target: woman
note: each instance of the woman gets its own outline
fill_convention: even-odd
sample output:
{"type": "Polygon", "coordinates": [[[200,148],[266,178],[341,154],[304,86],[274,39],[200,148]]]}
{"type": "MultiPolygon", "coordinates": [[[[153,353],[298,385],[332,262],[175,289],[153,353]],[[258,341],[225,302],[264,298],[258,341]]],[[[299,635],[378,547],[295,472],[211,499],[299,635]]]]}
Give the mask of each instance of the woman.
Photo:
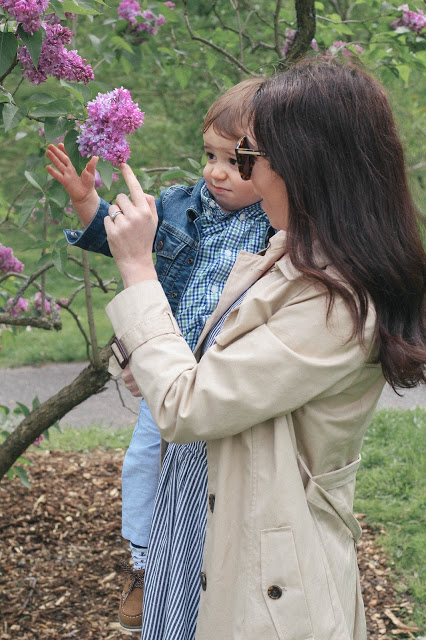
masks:
{"type": "Polygon", "coordinates": [[[123,214],[105,221],[110,246],[126,287],[106,308],[117,335],[116,358],[124,365],[129,355],[131,371],[165,439],[170,442],[207,441],[208,466],[208,513],[196,639],[257,640],[365,640],[366,633],[355,548],[361,530],[351,511],[362,440],[386,379],[395,387],[410,387],[424,380],[425,344],[422,316],[425,262],[405,175],[402,150],[385,92],[372,78],[353,66],[320,60],[303,63],[265,82],[254,99],[252,128],[235,149],[242,178],[251,179],[273,227],[279,230],[267,250],[255,256],[242,251],[229,278],[216,311],[206,325],[194,357],[180,334],[153,268],[151,250],[157,219],[152,197],[145,196],[127,164],[121,167],[133,200],[122,194],[116,200],[123,214]],[[198,363],[204,339],[231,305],[222,329],[198,363]]]}

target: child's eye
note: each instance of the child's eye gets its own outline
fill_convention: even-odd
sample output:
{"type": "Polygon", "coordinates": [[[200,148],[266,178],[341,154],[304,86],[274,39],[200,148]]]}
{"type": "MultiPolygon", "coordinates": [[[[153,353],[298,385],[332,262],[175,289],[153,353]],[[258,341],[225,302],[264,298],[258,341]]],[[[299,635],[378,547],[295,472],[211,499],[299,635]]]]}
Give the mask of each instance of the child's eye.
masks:
{"type": "Polygon", "coordinates": [[[208,160],[213,160],[215,157],[213,153],[207,152],[206,153],[206,157],[207,155],[208,160]]]}
{"type": "Polygon", "coordinates": [[[237,164],[237,161],[235,157],[231,157],[229,160],[230,164],[234,166],[237,164]]]}

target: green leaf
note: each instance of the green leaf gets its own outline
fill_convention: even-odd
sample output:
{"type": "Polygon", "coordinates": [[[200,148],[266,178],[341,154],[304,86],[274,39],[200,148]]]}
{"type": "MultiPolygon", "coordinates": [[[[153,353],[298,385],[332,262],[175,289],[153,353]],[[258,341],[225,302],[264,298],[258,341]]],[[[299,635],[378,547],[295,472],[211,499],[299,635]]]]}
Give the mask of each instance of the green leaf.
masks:
{"type": "Polygon", "coordinates": [[[47,104],[52,102],[56,100],[56,97],[52,95],[46,93],[40,92],[42,93],[37,93],[32,95],[28,98],[28,102],[34,102],[40,104],[47,104]]]}
{"type": "Polygon", "coordinates": [[[22,484],[28,488],[30,488],[30,484],[27,473],[24,468],[20,467],[21,466],[12,467],[19,478],[22,484]]]}
{"type": "Polygon", "coordinates": [[[92,96],[92,92],[90,88],[80,83],[72,82],[61,80],[60,84],[65,87],[83,104],[84,104],[91,100],[92,96]]]}
{"type": "Polygon", "coordinates": [[[177,66],[174,71],[179,83],[182,90],[186,89],[190,81],[191,77],[191,73],[192,73],[190,68],[185,66],[177,66]]]}
{"type": "Polygon", "coordinates": [[[41,28],[32,35],[24,31],[24,30],[20,24],[17,31],[19,36],[23,43],[27,48],[33,63],[36,68],[38,67],[38,64],[42,47],[43,40],[45,36],[45,30],[41,28]]]}
{"type": "Polygon", "coordinates": [[[54,118],[46,117],[44,123],[45,139],[48,144],[60,137],[74,124],[66,116],[60,116],[62,117],[54,118]]]}
{"type": "Polygon", "coordinates": [[[10,408],[5,405],[0,405],[0,411],[2,412],[7,416],[10,412],[10,408]]]}
{"type": "Polygon", "coordinates": [[[35,108],[31,115],[35,117],[51,117],[58,116],[67,115],[71,113],[73,109],[72,103],[66,99],[58,99],[43,105],[35,108]]]}
{"type": "Polygon", "coordinates": [[[5,131],[9,131],[18,125],[28,113],[28,109],[25,107],[18,108],[18,107],[12,104],[5,104],[3,108],[2,114],[5,131]]]}
{"type": "Polygon", "coordinates": [[[44,193],[44,188],[47,182],[47,174],[38,173],[34,173],[27,171],[24,172],[25,177],[32,186],[44,193]]]}
{"type": "Polygon", "coordinates": [[[112,179],[113,169],[112,164],[101,159],[100,158],[96,167],[99,173],[102,180],[107,188],[110,189],[112,184],[112,179]]]}
{"type": "Polygon", "coordinates": [[[11,98],[13,99],[10,93],[0,93],[0,103],[6,103],[11,102],[11,98]]]}
{"type": "Polygon", "coordinates": [[[77,131],[71,129],[66,135],[64,141],[65,149],[72,163],[78,174],[81,174],[81,172],[85,167],[87,163],[87,159],[83,158],[80,153],[78,149],[77,139],[78,135],[77,131]]]}
{"type": "Polygon", "coordinates": [[[82,0],[77,0],[75,3],[71,0],[66,0],[62,3],[62,7],[64,11],[81,15],[92,15],[99,14],[99,11],[96,10],[91,3],[85,2],[82,0]]]}
{"type": "Polygon", "coordinates": [[[54,13],[56,13],[61,20],[65,20],[66,19],[65,12],[63,8],[63,3],[59,0],[50,0],[50,8],[53,9],[54,13]]]}
{"type": "Polygon", "coordinates": [[[22,228],[25,223],[30,216],[36,206],[39,202],[40,196],[32,196],[25,199],[21,206],[19,221],[19,227],[22,228]]]}
{"type": "Polygon", "coordinates": [[[16,37],[13,33],[5,32],[0,32],[0,76],[3,76],[8,70],[11,66],[15,58],[17,52],[18,46],[18,42],[16,37]]]}
{"type": "Polygon", "coordinates": [[[399,75],[402,79],[403,80],[406,87],[408,86],[408,82],[410,74],[410,67],[407,65],[398,65],[397,68],[399,72],[399,75]]]}
{"type": "Polygon", "coordinates": [[[133,54],[133,50],[130,44],[125,40],[119,36],[115,35],[110,38],[111,43],[115,45],[118,49],[122,49],[127,51],[133,54]]]}
{"type": "Polygon", "coordinates": [[[63,209],[68,203],[70,199],[68,194],[62,185],[58,182],[54,180],[52,183],[47,195],[49,202],[52,202],[60,208],[63,209]]]}
{"type": "Polygon", "coordinates": [[[172,169],[162,173],[161,178],[163,181],[173,180],[185,177],[186,173],[183,169],[172,169]]]}
{"type": "Polygon", "coordinates": [[[13,413],[16,415],[20,415],[21,414],[25,416],[26,417],[29,415],[30,411],[28,407],[22,403],[17,401],[16,403],[18,406],[14,409],[13,413]]]}
{"type": "Polygon", "coordinates": [[[40,401],[37,395],[33,399],[32,404],[32,408],[33,410],[39,407],[40,405],[40,401]]]}
{"type": "Polygon", "coordinates": [[[195,159],[191,158],[188,157],[187,159],[189,163],[194,169],[199,170],[201,169],[201,165],[200,162],[196,161],[195,159]]]}
{"type": "Polygon", "coordinates": [[[61,247],[60,251],[54,249],[52,253],[52,258],[55,266],[58,271],[62,274],[64,273],[68,258],[67,250],[66,247],[61,247]]]}

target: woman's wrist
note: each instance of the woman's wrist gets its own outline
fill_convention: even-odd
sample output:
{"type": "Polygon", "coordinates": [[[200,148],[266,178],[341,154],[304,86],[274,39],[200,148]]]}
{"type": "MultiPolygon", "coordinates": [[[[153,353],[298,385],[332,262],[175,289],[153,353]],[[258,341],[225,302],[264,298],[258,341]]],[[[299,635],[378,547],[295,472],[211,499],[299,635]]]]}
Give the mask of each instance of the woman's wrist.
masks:
{"type": "Polygon", "coordinates": [[[124,288],[127,288],[135,284],[148,280],[158,280],[157,274],[154,266],[152,262],[150,265],[138,265],[130,264],[119,267],[123,282],[124,288]]]}

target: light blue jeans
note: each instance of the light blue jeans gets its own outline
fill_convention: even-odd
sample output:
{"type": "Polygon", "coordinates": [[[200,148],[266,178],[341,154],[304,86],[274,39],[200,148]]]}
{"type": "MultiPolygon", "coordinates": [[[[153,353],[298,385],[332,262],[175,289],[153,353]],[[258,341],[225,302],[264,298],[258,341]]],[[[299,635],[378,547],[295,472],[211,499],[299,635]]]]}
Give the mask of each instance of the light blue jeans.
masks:
{"type": "Polygon", "coordinates": [[[149,539],[154,503],[158,484],[160,465],[160,449],[161,439],[159,431],[144,400],[140,404],[138,419],[130,444],[124,459],[122,473],[122,536],[138,546],[147,547],[149,539]]]}

